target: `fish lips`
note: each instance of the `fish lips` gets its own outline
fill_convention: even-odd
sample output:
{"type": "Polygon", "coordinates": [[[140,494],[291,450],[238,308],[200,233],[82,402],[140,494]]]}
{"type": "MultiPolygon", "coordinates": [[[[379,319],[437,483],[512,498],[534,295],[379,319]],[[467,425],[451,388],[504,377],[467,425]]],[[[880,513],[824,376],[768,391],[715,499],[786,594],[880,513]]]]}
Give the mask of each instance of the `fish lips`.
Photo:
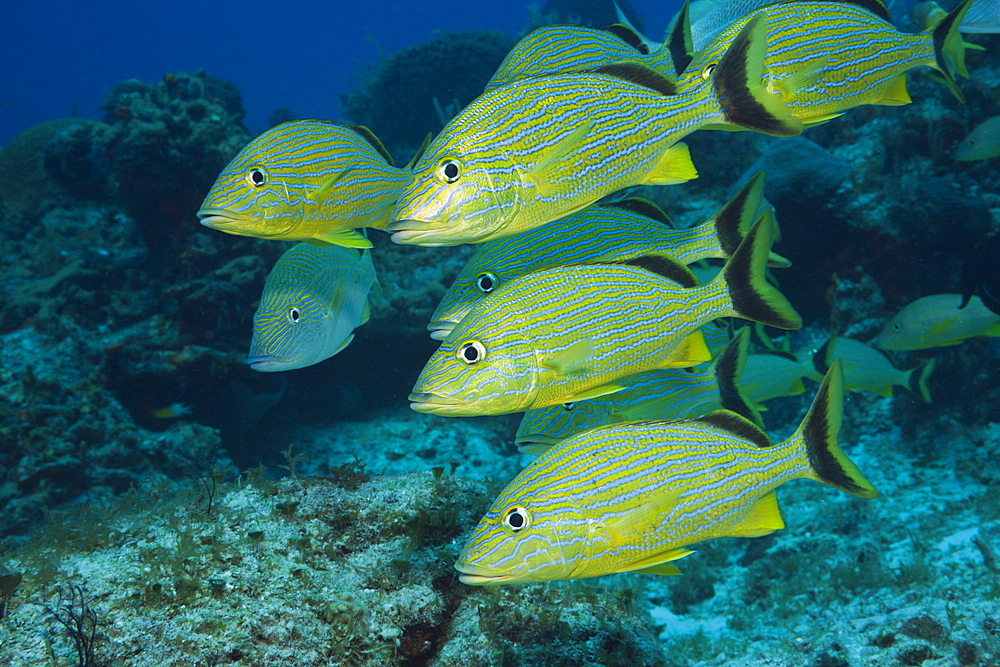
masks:
{"type": "Polygon", "coordinates": [[[448,232],[448,227],[439,222],[431,222],[412,219],[402,219],[389,223],[384,230],[391,234],[391,239],[394,243],[416,245],[428,247],[441,247],[459,245],[470,241],[463,239],[439,238],[448,232]]]}
{"type": "Polygon", "coordinates": [[[217,208],[202,208],[196,214],[203,226],[222,231],[229,231],[234,226],[242,226],[251,221],[251,218],[237,214],[225,209],[217,208]]]}
{"type": "Polygon", "coordinates": [[[448,415],[467,415],[470,405],[475,402],[476,396],[460,399],[447,397],[432,393],[424,393],[414,392],[409,395],[410,406],[414,411],[431,414],[448,415]]]}
{"type": "Polygon", "coordinates": [[[260,372],[277,372],[296,369],[300,367],[290,360],[274,355],[250,355],[247,360],[251,369],[260,372]]]}
{"type": "Polygon", "coordinates": [[[460,573],[459,578],[460,582],[469,585],[495,585],[510,581],[514,578],[509,574],[470,564],[459,560],[454,566],[460,573]]]}
{"type": "Polygon", "coordinates": [[[430,322],[427,327],[430,333],[430,337],[435,340],[441,341],[445,340],[452,331],[457,326],[458,322],[438,320],[430,322]]]}

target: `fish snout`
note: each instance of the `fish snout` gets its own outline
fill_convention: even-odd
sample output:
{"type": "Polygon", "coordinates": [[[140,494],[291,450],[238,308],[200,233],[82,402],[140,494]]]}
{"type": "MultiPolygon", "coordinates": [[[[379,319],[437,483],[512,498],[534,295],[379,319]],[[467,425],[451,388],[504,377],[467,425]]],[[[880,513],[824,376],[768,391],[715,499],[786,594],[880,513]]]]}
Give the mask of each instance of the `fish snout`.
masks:
{"type": "Polygon", "coordinates": [[[460,572],[459,579],[462,583],[469,585],[491,585],[503,583],[512,579],[511,575],[505,572],[492,569],[471,564],[462,560],[462,555],[455,565],[455,569],[460,572]]]}
{"type": "Polygon", "coordinates": [[[414,392],[409,395],[410,406],[414,411],[435,414],[461,414],[468,405],[475,402],[476,397],[466,398],[454,398],[426,392],[414,392]]]}
{"type": "Polygon", "coordinates": [[[430,333],[430,337],[435,340],[444,341],[456,326],[459,322],[439,320],[440,321],[431,321],[427,327],[430,333]]]}

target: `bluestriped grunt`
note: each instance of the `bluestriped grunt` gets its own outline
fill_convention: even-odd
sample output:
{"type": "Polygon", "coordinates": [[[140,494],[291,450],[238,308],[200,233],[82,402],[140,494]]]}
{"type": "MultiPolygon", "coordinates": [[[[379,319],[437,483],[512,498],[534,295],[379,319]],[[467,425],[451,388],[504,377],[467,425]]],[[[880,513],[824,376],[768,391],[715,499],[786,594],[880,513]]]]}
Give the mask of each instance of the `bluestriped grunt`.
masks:
{"type": "Polygon", "coordinates": [[[542,269],[515,279],[480,301],[448,335],[420,373],[410,398],[413,410],[455,416],[511,413],[582,400],[621,391],[618,379],[654,369],[692,366],[710,359],[699,327],[720,317],[737,316],[788,329],[801,327],[800,315],[765,277],[774,227],[772,219],[765,216],[756,222],[718,277],[707,285],[695,287],[693,277],[684,266],[664,256],[646,256],[614,264],[585,264],[542,269]]]}
{"type": "Polygon", "coordinates": [[[775,445],[757,426],[729,411],[717,411],[700,418],[673,422],[657,421],[626,423],[593,429],[557,445],[523,469],[498,496],[472,534],[455,564],[463,584],[490,585],[593,577],[615,573],[680,574],[673,561],[690,554],[690,545],[719,537],[757,537],[785,527],[777,503],[776,488],[794,479],[813,479],[865,499],[876,497],[876,491],[836,443],[842,420],[843,380],[839,362],[829,371],[804,419],[791,438],[775,445]]]}
{"type": "Polygon", "coordinates": [[[367,128],[317,120],[301,120],[283,124],[266,131],[245,146],[221,173],[198,211],[202,225],[231,234],[289,241],[298,240],[360,248],[372,247],[370,241],[356,230],[364,227],[385,228],[392,208],[408,179],[408,171],[394,167],[390,156],[379,141],[367,128]]]}
{"type": "Polygon", "coordinates": [[[780,135],[799,134],[801,127],[779,99],[767,92],[762,83],[766,27],[757,20],[744,29],[721,60],[712,81],[677,95],[673,82],[652,70],[632,63],[610,65],[593,72],[520,79],[480,96],[447,125],[414,167],[412,180],[396,206],[388,229],[394,242],[434,246],[481,242],[524,232],[587,207],[606,195],[632,185],[680,183],[697,175],[686,146],[677,141],[706,124],[731,124],[780,135]]]}
{"type": "Polygon", "coordinates": [[[268,276],[259,305],[253,319],[253,333],[248,359],[251,369],[267,372],[297,369],[318,363],[336,354],[353,340],[354,330],[369,319],[369,296],[377,282],[370,251],[336,246],[319,247],[301,242],[283,253],[268,276]]]}

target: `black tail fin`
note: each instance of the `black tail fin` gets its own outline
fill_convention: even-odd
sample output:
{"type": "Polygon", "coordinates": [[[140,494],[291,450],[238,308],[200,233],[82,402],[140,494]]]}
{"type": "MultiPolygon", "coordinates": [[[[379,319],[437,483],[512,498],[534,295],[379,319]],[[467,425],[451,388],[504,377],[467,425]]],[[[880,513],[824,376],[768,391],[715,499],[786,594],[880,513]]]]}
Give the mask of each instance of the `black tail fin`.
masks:
{"type": "Polygon", "coordinates": [[[744,396],[739,387],[739,381],[742,376],[749,347],[750,327],[743,327],[722,351],[714,363],[715,376],[721,399],[721,406],[725,409],[730,410],[750,420],[757,426],[763,429],[764,425],[760,414],[749,399],[744,396]]]}
{"type": "Polygon", "coordinates": [[[769,92],[763,82],[765,63],[767,31],[763,17],[757,16],[748,23],[732,43],[711,74],[716,96],[727,120],[733,125],[777,136],[796,136],[803,131],[803,123],[791,114],[790,110],[778,96],[769,92]]]}

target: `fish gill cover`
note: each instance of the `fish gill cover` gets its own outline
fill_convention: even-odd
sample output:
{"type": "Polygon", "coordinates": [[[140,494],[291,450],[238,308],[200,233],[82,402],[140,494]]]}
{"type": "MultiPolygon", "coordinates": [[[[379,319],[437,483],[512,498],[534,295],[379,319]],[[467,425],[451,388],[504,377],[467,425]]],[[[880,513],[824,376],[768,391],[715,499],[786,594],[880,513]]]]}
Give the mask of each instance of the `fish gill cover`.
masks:
{"type": "MultiPolygon", "coordinates": [[[[531,459],[516,452],[517,415],[460,419],[413,413],[405,403],[415,380],[437,347],[426,327],[448,286],[477,248],[400,247],[376,228],[369,232],[379,288],[352,343],[324,362],[288,373],[258,373],[247,365],[255,309],[270,271],[289,244],[221,234],[199,225],[195,213],[216,177],[251,138],[237,86],[204,72],[173,72],[157,82],[123,81],[111,88],[101,119],[42,120],[0,149],[0,244],[4,261],[0,315],[0,659],[5,664],[230,665],[746,665],[991,664],[1000,658],[999,550],[1000,357],[995,316],[975,293],[961,310],[963,264],[975,265],[973,293],[997,284],[981,260],[1000,228],[1000,160],[954,161],[955,150],[970,130],[1000,113],[1000,42],[990,33],[963,36],[987,49],[966,54],[971,80],[959,82],[966,106],[920,69],[907,73],[908,105],[858,107],[793,139],[751,133],[697,131],[684,138],[700,176],[686,184],[632,190],[661,207],[680,229],[702,224],[757,173],[765,172],[761,219],[772,206],[780,231],[774,247],[792,266],[769,269],[770,278],[805,320],[796,333],[753,328],[751,356],[767,356],[740,388],[747,396],[778,385],[780,372],[797,374],[762,411],[766,434],[776,443],[789,439],[816,393],[814,354],[834,335],[877,346],[900,317],[918,318],[935,337],[913,350],[829,346],[869,389],[853,392],[848,371],[840,445],[880,495],[865,501],[804,481],[782,486],[778,503],[786,528],[763,537],[704,541],[675,564],[682,576],[617,575],[591,580],[475,588],[460,583],[453,564],[494,499],[531,459]],[[917,373],[915,385],[891,375],[882,364],[917,373]],[[921,380],[929,387],[930,405],[911,391],[921,380]]],[[[370,125],[400,166],[483,86],[513,41],[453,34],[386,58],[418,98],[371,78],[346,96],[365,101],[347,121],[370,125]],[[448,70],[470,97],[433,92],[442,52],[463,43],[467,58],[448,70]],[[361,108],[384,112],[381,127],[361,108]]],[[[554,366],[570,371],[586,363],[579,345],[554,366]]],[[[713,259],[691,267],[705,284],[722,263],[713,259]]],[[[704,331],[705,347],[717,358],[716,334],[704,331]]]]}

